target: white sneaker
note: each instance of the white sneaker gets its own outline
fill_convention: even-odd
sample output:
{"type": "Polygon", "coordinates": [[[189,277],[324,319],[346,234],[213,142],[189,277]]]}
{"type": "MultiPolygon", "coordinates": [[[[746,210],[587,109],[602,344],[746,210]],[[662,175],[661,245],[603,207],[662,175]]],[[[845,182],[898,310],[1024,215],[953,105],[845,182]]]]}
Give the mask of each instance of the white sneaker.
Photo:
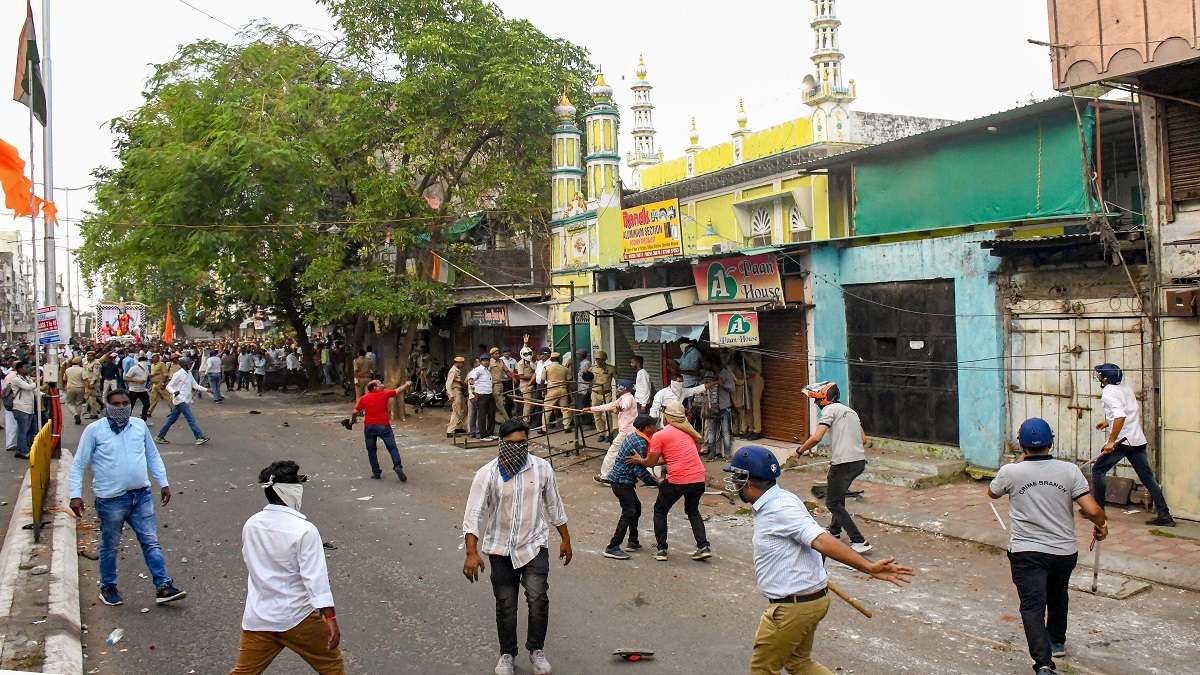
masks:
{"type": "Polygon", "coordinates": [[[495,675],[515,675],[514,657],[508,654],[502,654],[494,670],[495,675]]]}
{"type": "Polygon", "coordinates": [[[851,543],[851,549],[860,554],[865,553],[872,550],[873,546],[868,542],[863,542],[855,543],[851,543]]]}
{"type": "Polygon", "coordinates": [[[551,675],[552,672],[550,664],[546,658],[543,650],[535,650],[530,653],[529,658],[535,675],[551,675]]]}

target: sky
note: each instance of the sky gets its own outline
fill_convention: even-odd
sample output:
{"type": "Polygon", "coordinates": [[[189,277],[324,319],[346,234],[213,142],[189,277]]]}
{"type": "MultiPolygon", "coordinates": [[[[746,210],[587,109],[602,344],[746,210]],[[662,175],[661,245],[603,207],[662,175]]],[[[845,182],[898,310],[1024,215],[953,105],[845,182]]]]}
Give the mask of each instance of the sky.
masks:
{"type": "MultiPolygon", "coordinates": [[[[613,0],[585,6],[561,0],[499,0],[498,4],[509,17],[528,19],[548,35],[568,39],[586,48],[614,88],[616,102],[626,111],[639,54],[644,54],[649,72],[658,144],[668,159],[683,154],[691,116],[696,118],[702,146],[724,142],[736,127],[737,100],[744,97],[750,129],[761,129],[808,113],[800,98],[801,80],[812,70],[811,0],[741,0],[731,3],[672,0],[613,0]]],[[[169,60],[180,45],[202,38],[235,41],[236,28],[263,18],[278,24],[295,24],[332,36],[333,22],[321,6],[309,0],[54,0],[51,28],[55,187],[84,187],[69,193],[57,189],[57,206],[66,226],[57,229],[59,274],[67,263],[66,236],[73,250],[80,238],[74,221],[89,207],[91,174],[96,167],[114,165],[113,138],[106,123],[138,106],[153,64],[169,60]]],[[[1048,50],[1028,44],[1026,38],[1047,39],[1045,0],[1013,0],[991,3],[933,0],[916,3],[839,0],[845,78],[855,80],[859,99],[851,107],[862,111],[961,119],[977,117],[1052,94],[1048,50]]],[[[29,154],[28,109],[10,101],[0,105],[0,137],[29,154]]],[[[25,11],[19,0],[7,0],[0,9],[0,39],[8,32],[13,58],[25,11]]],[[[46,55],[40,2],[34,2],[43,59],[46,55]]],[[[34,166],[41,182],[42,150],[39,128],[34,166]]],[[[631,147],[628,133],[622,133],[622,148],[631,147]]],[[[28,234],[30,225],[25,221],[15,224],[28,234]]]]}

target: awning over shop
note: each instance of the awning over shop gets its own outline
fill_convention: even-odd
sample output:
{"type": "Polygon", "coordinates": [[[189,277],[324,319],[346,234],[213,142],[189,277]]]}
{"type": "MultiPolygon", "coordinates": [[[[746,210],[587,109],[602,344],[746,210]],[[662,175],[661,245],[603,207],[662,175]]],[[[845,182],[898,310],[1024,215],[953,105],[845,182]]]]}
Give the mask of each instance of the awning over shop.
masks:
{"type": "Polygon", "coordinates": [[[645,319],[635,326],[635,339],[639,342],[657,342],[662,343],[673,342],[681,338],[698,339],[708,325],[710,313],[716,311],[756,310],[771,304],[767,302],[752,302],[750,303],[725,303],[695,304],[688,307],[645,319]]]}
{"type": "Polygon", "coordinates": [[[681,287],[646,288],[597,292],[577,297],[574,301],[567,305],[566,311],[570,313],[598,311],[611,311],[633,300],[660,293],[666,293],[692,287],[681,287]]]}

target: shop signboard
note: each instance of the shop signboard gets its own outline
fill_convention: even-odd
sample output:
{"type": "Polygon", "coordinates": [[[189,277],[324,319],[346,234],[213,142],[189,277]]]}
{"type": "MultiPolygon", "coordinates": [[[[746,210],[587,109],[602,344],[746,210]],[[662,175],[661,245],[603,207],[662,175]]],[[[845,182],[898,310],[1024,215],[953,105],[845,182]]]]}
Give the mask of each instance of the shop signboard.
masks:
{"type": "Polygon", "coordinates": [[[708,260],[693,266],[693,273],[700,303],[739,302],[770,302],[783,306],[784,300],[778,259],[773,252],[751,256],[740,256],[708,260]]]}
{"type": "Polygon", "coordinates": [[[754,346],[760,343],[758,312],[754,311],[712,311],[709,317],[709,327],[710,343],[715,347],[735,347],[754,346]]]}
{"type": "Polygon", "coordinates": [[[37,338],[37,344],[42,345],[61,344],[63,341],[60,334],[59,325],[58,306],[48,306],[44,307],[36,308],[37,338]]]}
{"type": "Polygon", "coordinates": [[[623,259],[628,262],[643,261],[672,256],[682,255],[680,223],[680,212],[678,199],[669,199],[621,210],[623,259]]]}
{"type": "Polygon", "coordinates": [[[463,318],[464,326],[508,326],[507,308],[505,304],[463,307],[463,318]]]}

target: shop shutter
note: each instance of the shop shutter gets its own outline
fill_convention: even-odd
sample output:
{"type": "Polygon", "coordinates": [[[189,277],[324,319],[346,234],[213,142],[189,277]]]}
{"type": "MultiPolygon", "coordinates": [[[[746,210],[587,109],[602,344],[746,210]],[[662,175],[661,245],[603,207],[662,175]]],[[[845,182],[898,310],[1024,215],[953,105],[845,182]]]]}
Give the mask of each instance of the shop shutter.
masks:
{"type": "Polygon", "coordinates": [[[1200,198],[1200,109],[1187,104],[1164,101],[1164,125],[1166,136],[1166,155],[1171,197],[1175,202],[1200,198]]]}
{"type": "Polygon", "coordinates": [[[790,309],[760,313],[761,349],[786,354],[783,358],[768,356],[763,357],[764,389],[762,402],[763,436],[791,443],[796,437],[807,438],[810,405],[803,388],[808,384],[807,343],[805,309],[790,309]]]}
{"type": "Polygon", "coordinates": [[[635,353],[634,323],[630,319],[614,315],[612,320],[615,331],[612,343],[614,352],[609,354],[609,363],[616,368],[617,377],[622,378],[632,377],[633,373],[629,365],[630,359],[635,353]]]}
{"type": "MultiPolygon", "coordinates": [[[[643,365],[649,376],[652,395],[664,386],[663,363],[663,344],[651,342],[643,342],[636,345],[636,353],[643,357],[643,365]]],[[[631,373],[622,376],[633,376],[631,373]]]]}

